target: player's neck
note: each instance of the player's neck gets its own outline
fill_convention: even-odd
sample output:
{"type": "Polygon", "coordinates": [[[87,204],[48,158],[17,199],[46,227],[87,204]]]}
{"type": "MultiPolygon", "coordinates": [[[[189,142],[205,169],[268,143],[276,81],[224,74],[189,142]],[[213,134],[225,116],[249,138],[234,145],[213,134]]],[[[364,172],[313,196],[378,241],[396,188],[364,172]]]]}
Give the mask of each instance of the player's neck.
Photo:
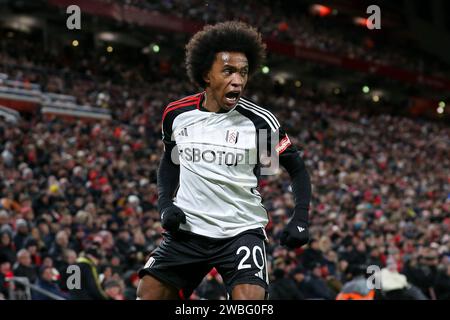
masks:
{"type": "Polygon", "coordinates": [[[212,97],[212,94],[208,94],[208,90],[206,90],[204,96],[204,98],[202,104],[203,108],[210,112],[214,112],[216,113],[220,111],[221,109],[221,108],[218,104],[212,97]],[[208,97],[210,97],[212,98],[208,98],[208,97]]]}
{"type": "Polygon", "coordinates": [[[203,99],[201,106],[201,110],[214,113],[226,113],[230,111],[230,110],[220,107],[216,100],[211,97],[213,97],[212,93],[208,94],[208,90],[206,90],[203,99]]]}

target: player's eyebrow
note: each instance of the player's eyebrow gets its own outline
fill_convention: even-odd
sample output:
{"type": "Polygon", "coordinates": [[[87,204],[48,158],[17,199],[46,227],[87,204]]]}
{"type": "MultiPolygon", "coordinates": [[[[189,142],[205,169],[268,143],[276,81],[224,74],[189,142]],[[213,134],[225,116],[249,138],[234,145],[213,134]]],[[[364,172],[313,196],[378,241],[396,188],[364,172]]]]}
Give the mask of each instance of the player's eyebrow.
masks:
{"type": "Polygon", "coordinates": [[[223,67],[223,70],[227,69],[236,70],[242,70],[247,69],[249,68],[248,64],[245,65],[241,67],[240,68],[234,65],[233,65],[226,63],[225,63],[223,67]]]}

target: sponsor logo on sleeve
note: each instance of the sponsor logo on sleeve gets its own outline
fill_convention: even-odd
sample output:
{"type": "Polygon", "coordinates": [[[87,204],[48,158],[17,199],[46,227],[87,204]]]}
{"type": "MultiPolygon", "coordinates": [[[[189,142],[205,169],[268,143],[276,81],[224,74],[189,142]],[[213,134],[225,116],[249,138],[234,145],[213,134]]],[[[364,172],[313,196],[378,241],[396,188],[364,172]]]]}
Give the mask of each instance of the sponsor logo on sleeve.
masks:
{"type": "Polygon", "coordinates": [[[278,154],[281,154],[283,152],[292,144],[287,134],[277,145],[275,148],[278,154]]]}

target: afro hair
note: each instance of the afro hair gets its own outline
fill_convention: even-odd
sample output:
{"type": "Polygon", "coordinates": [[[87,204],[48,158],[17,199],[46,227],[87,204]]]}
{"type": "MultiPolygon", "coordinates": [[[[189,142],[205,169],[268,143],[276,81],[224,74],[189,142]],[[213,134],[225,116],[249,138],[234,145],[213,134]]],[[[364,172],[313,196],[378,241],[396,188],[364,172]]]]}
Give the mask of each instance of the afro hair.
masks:
{"type": "Polygon", "coordinates": [[[238,52],[246,54],[249,64],[249,74],[251,75],[258,69],[265,58],[266,45],[263,43],[261,34],[254,28],[242,22],[234,21],[229,21],[206,26],[194,35],[186,46],[186,58],[185,62],[188,76],[192,82],[203,88],[207,85],[204,80],[204,75],[210,70],[218,52],[238,52]]]}

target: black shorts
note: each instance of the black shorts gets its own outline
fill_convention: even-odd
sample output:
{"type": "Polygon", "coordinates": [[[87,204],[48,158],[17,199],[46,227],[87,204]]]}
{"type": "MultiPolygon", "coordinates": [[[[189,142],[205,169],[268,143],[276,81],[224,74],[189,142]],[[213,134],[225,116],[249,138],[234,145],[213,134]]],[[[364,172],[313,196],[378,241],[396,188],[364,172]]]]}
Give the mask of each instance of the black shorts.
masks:
{"type": "Polygon", "coordinates": [[[230,297],[233,288],[238,284],[254,284],[262,286],[268,292],[268,277],[266,265],[265,235],[262,229],[252,229],[233,237],[222,239],[216,239],[181,231],[174,233],[163,233],[164,238],[159,247],[152,252],[145,266],[139,272],[140,278],[148,274],[178,289],[181,298],[188,298],[210,270],[215,267],[222,277],[230,297]]]}

